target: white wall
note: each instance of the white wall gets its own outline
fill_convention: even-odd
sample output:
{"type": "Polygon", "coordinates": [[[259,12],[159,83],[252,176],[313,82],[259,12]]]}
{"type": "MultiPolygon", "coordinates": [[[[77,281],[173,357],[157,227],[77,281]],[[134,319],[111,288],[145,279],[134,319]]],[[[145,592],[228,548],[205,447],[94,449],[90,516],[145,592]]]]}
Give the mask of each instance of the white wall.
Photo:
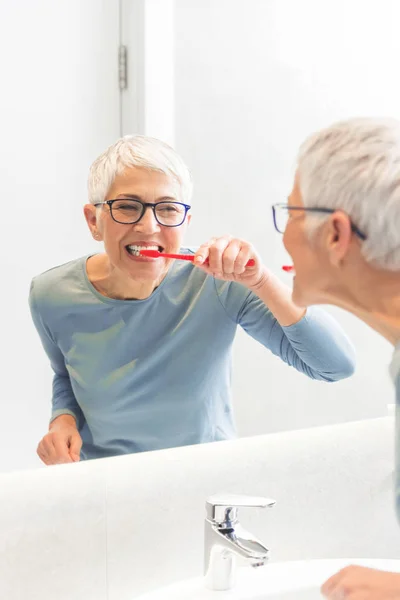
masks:
{"type": "Polygon", "coordinates": [[[122,94],[122,125],[124,134],[140,133],[161,139],[173,146],[175,130],[174,117],[175,102],[174,93],[174,0],[121,0],[121,41],[128,49],[127,74],[127,87],[122,94]]]}
{"type": "MultiPolygon", "coordinates": [[[[195,182],[194,213],[189,239],[192,244],[202,243],[211,236],[229,233],[249,240],[257,247],[268,266],[290,284],[290,278],[281,272],[281,266],[287,262],[280,236],[274,232],[271,216],[271,204],[285,201],[291,187],[297,149],[303,138],[316,129],[341,118],[366,115],[400,115],[400,81],[397,76],[400,47],[397,25],[400,15],[399,1],[325,0],[175,0],[175,145],[192,170],[195,182]],[[236,210],[245,203],[247,211],[246,219],[236,210]]],[[[234,393],[239,432],[243,435],[337,422],[387,414],[386,404],[393,402],[393,391],[387,372],[391,351],[390,345],[348,314],[332,310],[354,341],[358,355],[357,374],[349,380],[332,385],[310,381],[271,356],[243,333],[239,333],[235,348],[234,393]]]]}
{"type": "Polygon", "coordinates": [[[114,0],[20,0],[16,2],[1,0],[0,5],[0,68],[1,75],[0,126],[0,158],[2,205],[1,233],[2,279],[1,289],[2,339],[0,449],[0,471],[40,465],[35,453],[37,444],[46,431],[50,413],[51,371],[31,321],[27,302],[31,277],[46,269],[97,249],[89,237],[81,209],[86,200],[86,180],[88,169],[93,159],[119,136],[119,97],[117,63],[119,36],[118,2],[114,0]]]}

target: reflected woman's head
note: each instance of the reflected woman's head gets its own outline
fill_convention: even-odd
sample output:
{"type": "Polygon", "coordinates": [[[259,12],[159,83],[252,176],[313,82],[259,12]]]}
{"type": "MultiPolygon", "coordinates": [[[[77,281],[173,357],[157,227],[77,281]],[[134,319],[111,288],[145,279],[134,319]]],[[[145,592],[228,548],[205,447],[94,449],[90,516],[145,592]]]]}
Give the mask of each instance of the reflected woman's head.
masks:
{"type": "Polygon", "coordinates": [[[137,255],[141,247],[148,246],[167,252],[175,253],[179,251],[190,217],[189,211],[192,193],[192,182],[190,173],[181,157],[169,146],[163,142],[153,138],[138,135],[121,138],[96,159],[91,167],[88,181],[89,203],[85,205],[84,212],[90,231],[95,239],[103,242],[111,265],[124,276],[139,281],[155,281],[162,277],[168,269],[170,262],[165,259],[145,259],[137,255]]]}

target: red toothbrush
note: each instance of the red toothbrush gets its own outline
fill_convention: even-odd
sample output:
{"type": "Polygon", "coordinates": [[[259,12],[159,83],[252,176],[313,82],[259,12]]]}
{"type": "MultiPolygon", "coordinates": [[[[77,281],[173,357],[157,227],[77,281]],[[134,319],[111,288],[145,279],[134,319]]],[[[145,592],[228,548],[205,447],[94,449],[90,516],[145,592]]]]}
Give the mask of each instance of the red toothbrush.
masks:
{"type": "Polygon", "coordinates": [[[283,266],[282,269],[287,272],[294,272],[294,267],[292,266],[283,266]]]}
{"type": "MultiPolygon", "coordinates": [[[[181,260],[185,260],[193,262],[194,260],[194,255],[177,254],[163,253],[156,250],[145,250],[143,249],[139,251],[141,255],[152,258],[159,258],[161,257],[177,259],[181,260]]],[[[254,259],[251,259],[246,263],[246,267],[251,267],[255,265],[254,259]]],[[[209,263],[207,259],[204,264],[209,263]]]]}

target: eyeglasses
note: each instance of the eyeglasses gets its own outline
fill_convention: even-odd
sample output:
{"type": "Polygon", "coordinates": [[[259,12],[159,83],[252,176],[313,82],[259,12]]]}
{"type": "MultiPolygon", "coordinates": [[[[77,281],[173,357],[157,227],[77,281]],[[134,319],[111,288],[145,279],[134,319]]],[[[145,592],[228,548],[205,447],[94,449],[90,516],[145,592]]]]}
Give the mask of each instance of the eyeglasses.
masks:
{"type": "MultiPolygon", "coordinates": [[[[336,209],[320,208],[316,208],[293,206],[284,203],[280,204],[276,204],[272,206],[273,220],[276,231],[283,234],[285,231],[290,215],[289,211],[299,211],[301,210],[315,213],[332,214],[336,212],[336,209]]],[[[366,240],[367,236],[355,225],[351,221],[351,230],[362,240],[366,240]]]]}
{"type": "Polygon", "coordinates": [[[114,221],[121,224],[134,224],[140,222],[148,207],[152,209],[155,219],[160,225],[168,227],[176,227],[182,225],[186,218],[187,213],[191,207],[185,203],[166,201],[161,201],[157,203],[145,203],[138,200],[130,199],[114,199],[94,204],[95,206],[104,205],[109,205],[111,217],[114,221]]]}

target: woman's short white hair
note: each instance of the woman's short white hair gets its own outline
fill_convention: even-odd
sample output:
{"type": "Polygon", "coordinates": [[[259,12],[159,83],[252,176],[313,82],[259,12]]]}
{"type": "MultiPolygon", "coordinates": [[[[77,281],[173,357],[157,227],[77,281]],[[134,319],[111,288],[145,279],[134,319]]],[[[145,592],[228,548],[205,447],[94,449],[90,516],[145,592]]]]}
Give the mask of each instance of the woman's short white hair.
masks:
{"type": "MultiPolygon", "coordinates": [[[[357,118],[338,123],[311,136],[301,146],[298,159],[298,181],[304,205],[308,207],[322,207],[342,210],[347,213],[352,221],[368,238],[362,242],[362,253],[366,260],[388,270],[400,270],[400,122],[390,119],[357,118]]],[[[311,230],[315,230],[313,217],[307,217],[310,221],[311,230]]]]}
{"type": "Polygon", "coordinates": [[[128,167],[139,167],[160,172],[174,179],[180,185],[181,195],[180,199],[183,203],[190,204],[193,189],[191,175],[183,160],[174,149],[162,141],[155,138],[139,135],[127,135],[118,140],[96,159],[90,168],[88,183],[89,202],[95,204],[104,201],[111,186],[116,176],[122,173],[128,167]]]}

